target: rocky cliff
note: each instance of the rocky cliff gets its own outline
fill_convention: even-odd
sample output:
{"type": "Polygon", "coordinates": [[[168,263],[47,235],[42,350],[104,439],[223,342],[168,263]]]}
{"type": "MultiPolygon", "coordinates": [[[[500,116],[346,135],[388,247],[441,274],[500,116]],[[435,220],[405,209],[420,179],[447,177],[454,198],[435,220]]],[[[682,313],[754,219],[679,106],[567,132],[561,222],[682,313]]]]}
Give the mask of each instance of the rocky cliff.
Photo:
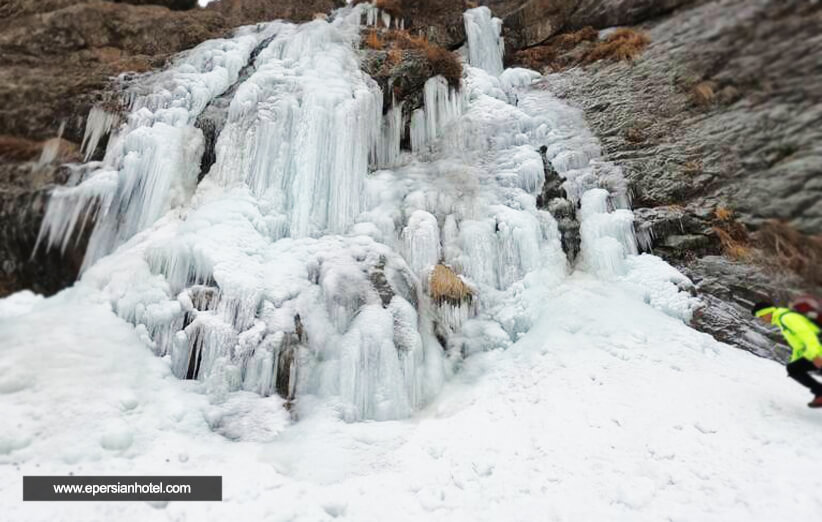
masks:
{"type": "MultiPolygon", "coordinates": [[[[818,292],[822,277],[822,102],[822,5],[803,1],[727,0],[689,3],[661,16],[654,9],[641,16],[626,9],[625,14],[651,41],[643,53],[628,61],[602,61],[561,71],[562,57],[557,58],[544,86],[581,107],[602,141],[608,157],[621,165],[631,183],[639,230],[646,231],[650,249],[679,265],[695,281],[708,304],[696,324],[722,339],[761,353],[771,344],[749,320],[746,308],[755,300],[773,298],[785,300],[798,292],[818,292]]],[[[616,19],[600,13],[587,20],[571,14],[567,29],[575,29],[587,23],[611,25],[616,19]]],[[[571,49],[559,52],[574,55],[571,49]]]]}

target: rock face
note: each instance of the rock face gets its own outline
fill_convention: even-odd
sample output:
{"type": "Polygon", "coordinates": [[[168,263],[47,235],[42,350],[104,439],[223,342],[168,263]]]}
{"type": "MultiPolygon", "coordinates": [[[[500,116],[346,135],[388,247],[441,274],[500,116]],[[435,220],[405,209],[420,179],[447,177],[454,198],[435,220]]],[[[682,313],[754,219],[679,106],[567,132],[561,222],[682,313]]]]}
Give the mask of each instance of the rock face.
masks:
{"type": "Polygon", "coordinates": [[[696,0],[579,0],[573,12],[566,20],[564,30],[578,29],[587,26],[592,26],[598,28],[603,28],[621,25],[632,25],[646,21],[670,12],[679,7],[689,4],[694,4],[696,0]]]}
{"type": "Polygon", "coordinates": [[[500,0],[490,0],[483,3],[489,6],[496,15],[502,17],[504,22],[506,43],[509,48],[519,49],[540,43],[560,31],[576,8],[579,0],[532,0],[522,1],[500,0]]]}
{"type": "Polygon", "coordinates": [[[786,274],[773,274],[753,265],[731,261],[724,257],[709,255],[695,260],[680,268],[696,285],[704,306],[695,313],[692,326],[713,336],[718,340],[737,346],[760,356],[786,362],[790,351],[779,333],[751,319],[750,308],[752,303],[769,300],[787,302],[798,282],[786,274]]]}
{"type": "Polygon", "coordinates": [[[551,90],[578,102],[586,111],[612,158],[620,161],[633,185],[638,207],[696,202],[703,206],[723,204],[742,213],[753,224],[769,218],[783,218],[807,234],[822,231],[822,186],[817,175],[822,169],[819,145],[822,134],[822,63],[818,59],[822,44],[814,35],[822,22],[822,7],[798,0],[792,2],[748,1],[709,2],[647,25],[652,42],[646,52],[633,63],[601,64],[548,77],[551,90]],[[707,20],[712,20],[711,29],[706,31],[707,20]]]}
{"type": "MultiPolygon", "coordinates": [[[[729,208],[752,232],[769,219],[785,220],[787,226],[812,236],[822,234],[822,60],[822,41],[818,36],[822,21],[822,5],[798,0],[726,0],[675,5],[680,8],[665,16],[649,19],[631,17],[650,36],[651,45],[633,62],[599,63],[547,76],[547,88],[583,108],[591,126],[599,136],[609,159],[622,165],[631,184],[638,230],[652,249],[680,266],[697,284],[707,305],[695,325],[723,339],[760,354],[772,354],[771,342],[751,320],[746,308],[755,300],[767,297],[785,300],[794,293],[819,291],[818,274],[806,273],[804,280],[778,270],[783,260],[775,259],[768,271],[718,256],[723,250],[714,212],[729,208]]],[[[590,19],[569,18],[569,27],[615,22],[600,9],[589,9],[590,19]]],[[[580,4],[616,4],[584,1],[580,4]]]]}
{"type": "Polygon", "coordinates": [[[516,50],[536,45],[560,32],[578,29],[588,26],[603,28],[620,25],[632,25],[662,15],[682,6],[695,3],[696,0],[485,0],[478,3],[488,6],[504,20],[506,40],[509,45],[509,50],[516,50]]]}

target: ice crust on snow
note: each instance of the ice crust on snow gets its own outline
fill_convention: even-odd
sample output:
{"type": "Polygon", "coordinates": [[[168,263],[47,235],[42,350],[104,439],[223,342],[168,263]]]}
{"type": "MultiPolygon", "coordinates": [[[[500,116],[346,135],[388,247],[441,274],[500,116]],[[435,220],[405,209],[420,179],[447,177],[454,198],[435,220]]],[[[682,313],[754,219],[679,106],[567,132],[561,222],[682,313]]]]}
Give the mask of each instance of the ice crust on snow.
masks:
{"type": "MultiPolygon", "coordinates": [[[[572,201],[581,203],[582,269],[626,286],[652,305],[685,320],[695,302],[680,290],[683,277],[646,260],[638,261],[626,185],[618,167],[599,159],[600,149],[580,113],[533,85],[540,75],[524,69],[502,70],[500,24],[485,7],[465,12],[469,57],[461,89],[455,90],[441,77],[430,78],[424,88],[424,107],[411,115],[411,153],[400,151],[402,113],[399,104],[383,115],[380,87],[360,70],[357,49],[362,14],[370,24],[373,8],[362,5],[337,12],[333,19],[297,25],[278,21],[242,30],[230,39],[207,42],[178,59],[169,70],[141,79],[126,123],[111,137],[104,161],[81,168],[75,185],[56,190],[41,231],[44,242],[65,247],[84,226],[93,226],[81,287],[95,290],[119,316],[134,325],[139,339],[167,361],[173,376],[202,382],[213,401],[227,401],[243,391],[284,398],[298,416],[324,403],[346,420],[405,418],[432,400],[466,355],[510,346],[530,330],[537,319],[535,304],[570,273],[554,217],[535,206],[544,181],[541,146],[559,174],[572,201]],[[198,173],[204,142],[196,118],[213,100],[227,92],[231,98],[215,147],[216,160],[208,172],[198,173]],[[428,294],[429,273],[439,262],[450,267],[476,291],[469,303],[435,303],[428,294]]],[[[90,143],[107,123],[96,113],[90,122],[90,143]]],[[[112,437],[112,445],[125,444],[123,437],[112,437]]]]}

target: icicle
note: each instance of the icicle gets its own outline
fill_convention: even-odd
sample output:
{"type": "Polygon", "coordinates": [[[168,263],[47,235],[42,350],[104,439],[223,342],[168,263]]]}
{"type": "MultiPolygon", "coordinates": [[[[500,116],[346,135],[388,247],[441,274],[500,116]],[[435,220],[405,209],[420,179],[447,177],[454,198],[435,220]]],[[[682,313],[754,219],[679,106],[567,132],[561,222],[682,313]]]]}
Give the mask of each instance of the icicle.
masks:
{"type": "MultiPolygon", "coordinates": [[[[356,34],[343,33],[331,24],[310,24],[281,31],[257,58],[257,69],[237,90],[229,108],[227,122],[216,143],[216,161],[209,176],[225,186],[240,182],[248,185],[255,197],[267,201],[275,212],[286,219],[291,237],[317,236],[328,232],[341,233],[348,229],[363,207],[363,185],[368,169],[368,159],[375,149],[381,150],[382,160],[390,161],[396,156],[394,135],[383,145],[379,145],[382,113],[382,96],[376,83],[362,73],[352,47],[356,34]]],[[[389,132],[397,123],[389,122],[389,132]]]]}
{"type": "Polygon", "coordinates": [[[450,87],[446,79],[441,76],[435,76],[426,81],[424,88],[424,107],[414,111],[411,118],[410,127],[412,150],[419,151],[430,142],[441,136],[447,125],[454,121],[462,114],[464,101],[461,93],[450,87]]]}
{"type": "Polygon", "coordinates": [[[494,18],[488,7],[482,6],[465,11],[464,20],[467,42],[469,65],[483,69],[492,75],[499,76],[503,71],[502,58],[504,54],[504,41],[501,37],[502,21],[498,18],[494,18]]]}
{"type": "Polygon", "coordinates": [[[376,150],[374,153],[376,165],[380,167],[389,167],[397,164],[400,154],[400,146],[403,130],[403,116],[402,109],[404,104],[395,101],[380,122],[381,129],[381,133],[376,143],[376,150]]]}
{"type": "Polygon", "coordinates": [[[81,147],[81,151],[84,156],[84,161],[89,161],[103,138],[109,135],[113,128],[118,124],[120,119],[118,115],[107,111],[99,106],[95,105],[90,109],[89,114],[86,120],[86,125],[81,147]]]}

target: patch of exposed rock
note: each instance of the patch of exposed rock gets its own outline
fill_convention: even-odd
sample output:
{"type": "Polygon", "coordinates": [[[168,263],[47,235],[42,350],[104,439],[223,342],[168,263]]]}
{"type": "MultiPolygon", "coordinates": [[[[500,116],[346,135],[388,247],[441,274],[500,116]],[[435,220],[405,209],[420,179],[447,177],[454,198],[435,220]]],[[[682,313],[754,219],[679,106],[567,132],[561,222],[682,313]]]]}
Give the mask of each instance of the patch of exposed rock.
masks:
{"type": "Polygon", "coordinates": [[[632,25],[662,15],[682,6],[694,3],[698,0],[481,0],[479,4],[488,6],[504,21],[506,41],[510,50],[518,50],[539,44],[560,32],[578,29],[588,26],[603,28],[620,25],[632,25]]]}

